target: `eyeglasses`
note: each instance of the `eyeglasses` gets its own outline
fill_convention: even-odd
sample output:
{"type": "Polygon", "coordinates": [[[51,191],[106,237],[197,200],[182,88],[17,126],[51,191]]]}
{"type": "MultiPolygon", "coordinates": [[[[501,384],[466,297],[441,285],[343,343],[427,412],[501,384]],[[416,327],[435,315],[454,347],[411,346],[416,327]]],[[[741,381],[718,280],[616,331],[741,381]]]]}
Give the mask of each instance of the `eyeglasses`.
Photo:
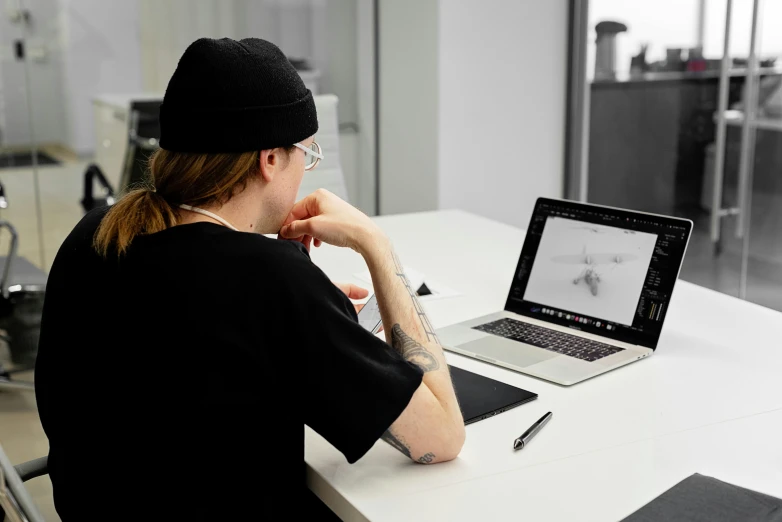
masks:
{"type": "Polygon", "coordinates": [[[305,172],[314,169],[323,158],[324,160],[324,155],[322,154],[321,149],[317,142],[313,141],[309,147],[297,142],[294,146],[304,151],[305,153],[305,172]]]}

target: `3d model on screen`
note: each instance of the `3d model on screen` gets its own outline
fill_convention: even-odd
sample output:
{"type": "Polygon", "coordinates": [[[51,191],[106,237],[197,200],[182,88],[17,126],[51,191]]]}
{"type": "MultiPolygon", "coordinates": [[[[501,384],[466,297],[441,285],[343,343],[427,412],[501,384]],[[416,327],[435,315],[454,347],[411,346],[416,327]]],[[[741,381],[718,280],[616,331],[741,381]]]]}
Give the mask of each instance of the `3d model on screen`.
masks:
{"type": "MultiPolygon", "coordinates": [[[[597,296],[601,279],[607,271],[612,271],[619,265],[637,260],[639,256],[628,253],[588,253],[586,244],[584,246],[581,254],[571,255],[562,255],[554,256],[550,259],[555,263],[573,265],[584,265],[579,274],[573,280],[573,284],[577,285],[583,281],[593,296],[597,296]]],[[[601,233],[601,231],[594,230],[595,233],[601,233]]]]}
{"type": "Polygon", "coordinates": [[[547,218],[534,261],[523,299],[544,306],[630,326],[633,321],[658,237],[654,234],[621,226],[625,223],[615,221],[608,225],[600,223],[586,223],[558,216],[547,218]]]}

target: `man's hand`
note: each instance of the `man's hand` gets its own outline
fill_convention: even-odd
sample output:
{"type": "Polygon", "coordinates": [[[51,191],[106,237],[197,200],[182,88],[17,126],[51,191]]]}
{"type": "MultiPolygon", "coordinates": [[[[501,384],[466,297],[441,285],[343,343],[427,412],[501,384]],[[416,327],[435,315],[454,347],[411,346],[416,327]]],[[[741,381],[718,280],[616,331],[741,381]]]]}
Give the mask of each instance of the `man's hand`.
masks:
{"type": "MultiPolygon", "coordinates": [[[[358,286],[351,283],[336,283],[335,281],[334,285],[338,288],[350,299],[364,299],[369,295],[369,291],[366,289],[358,286]]],[[[353,304],[357,314],[363,308],[364,304],[353,304]]]]}
{"type": "MultiPolygon", "coordinates": [[[[335,283],[333,284],[342,291],[349,299],[364,299],[369,295],[369,291],[366,289],[350,283],[335,283]]],[[[364,306],[364,304],[353,304],[357,314],[358,314],[364,306]]],[[[381,326],[378,332],[383,332],[383,327],[381,326]]]]}
{"type": "Polygon", "coordinates": [[[316,247],[322,241],[337,246],[351,248],[361,253],[373,239],[378,237],[383,238],[383,232],[366,215],[325,189],[320,189],[296,203],[282,227],[279,234],[282,238],[298,240],[308,246],[309,242],[307,238],[311,237],[316,247]]]}
{"type": "Polygon", "coordinates": [[[353,299],[361,299],[366,298],[369,294],[368,290],[351,283],[342,283],[334,282],[334,285],[342,291],[348,298],[353,299]]]}

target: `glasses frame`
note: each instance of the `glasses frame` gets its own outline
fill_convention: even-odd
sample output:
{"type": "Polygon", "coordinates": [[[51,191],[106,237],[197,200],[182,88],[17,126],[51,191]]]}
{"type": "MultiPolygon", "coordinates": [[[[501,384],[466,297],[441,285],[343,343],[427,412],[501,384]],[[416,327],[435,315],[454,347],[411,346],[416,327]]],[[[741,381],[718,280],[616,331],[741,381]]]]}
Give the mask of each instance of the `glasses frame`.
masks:
{"type": "Polygon", "coordinates": [[[315,157],[315,161],[311,164],[304,167],[305,171],[309,171],[314,169],[324,157],[322,150],[320,146],[317,142],[313,141],[311,147],[308,147],[300,143],[293,144],[294,146],[304,151],[306,155],[310,155],[315,157]],[[314,146],[316,150],[312,150],[312,146],[314,146]]]}

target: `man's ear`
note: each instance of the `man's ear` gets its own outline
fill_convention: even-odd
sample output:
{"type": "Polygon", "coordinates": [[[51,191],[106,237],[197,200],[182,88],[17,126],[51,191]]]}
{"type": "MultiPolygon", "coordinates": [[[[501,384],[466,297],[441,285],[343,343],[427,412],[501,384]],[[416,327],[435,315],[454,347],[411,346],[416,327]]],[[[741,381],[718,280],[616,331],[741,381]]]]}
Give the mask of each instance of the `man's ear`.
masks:
{"type": "Polygon", "coordinates": [[[268,149],[266,150],[261,150],[259,155],[260,171],[263,180],[268,183],[272,181],[279,167],[280,160],[279,151],[278,149],[268,149]]]}

